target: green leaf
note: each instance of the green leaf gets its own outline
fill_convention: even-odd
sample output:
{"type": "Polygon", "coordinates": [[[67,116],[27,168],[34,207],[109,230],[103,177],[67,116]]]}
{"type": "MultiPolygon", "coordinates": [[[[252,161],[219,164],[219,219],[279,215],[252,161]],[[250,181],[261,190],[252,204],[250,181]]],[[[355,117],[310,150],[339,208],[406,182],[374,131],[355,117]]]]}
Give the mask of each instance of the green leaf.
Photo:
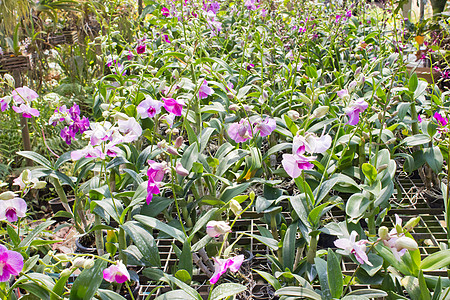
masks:
{"type": "Polygon", "coordinates": [[[376,180],[377,176],[377,171],[374,166],[373,166],[369,163],[364,163],[362,166],[362,170],[365,176],[368,180],[371,185],[376,180]]]}
{"type": "Polygon", "coordinates": [[[448,250],[441,250],[430,255],[423,259],[420,266],[420,269],[425,270],[434,271],[432,270],[437,270],[444,267],[449,265],[450,263],[450,249],[446,249],[448,250]]]}
{"type": "Polygon", "coordinates": [[[170,291],[163,294],[157,297],[155,300],[198,300],[198,298],[192,296],[183,290],[173,290],[175,291],[170,291]]]}
{"type": "Polygon", "coordinates": [[[387,297],[388,295],[387,293],[381,290],[370,288],[372,289],[359,289],[351,292],[346,295],[351,296],[364,296],[368,298],[376,298],[387,297]]]}
{"type": "Polygon", "coordinates": [[[353,194],[349,199],[346,204],[346,214],[353,219],[360,219],[365,212],[370,204],[370,200],[360,193],[356,193],[358,194],[353,194]]]}
{"type": "Polygon", "coordinates": [[[285,234],[283,242],[282,255],[283,262],[284,268],[288,268],[288,269],[293,271],[294,269],[294,265],[296,249],[295,243],[296,241],[296,237],[297,229],[298,225],[297,222],[293,222],[288,228],[285,234]]]}
{"type": "Polygon", "coordinates": [[[288,296],[293,297],[306,298],[316,300],[322,300],[322,297],[317,293],[313,290],[307,288],[299,287],[285,287],[276,291],[275,294],[279,296],[288,296]]]}
{"type": "Polygon", "coordinates": [[[317,256],[314,260],[316,268],[320,283],[321,289],[322,292],[325,300],[331,300],[332,298],[328,280],[327,269],[327,262],[321,258],[317,256]]]}
{"type": "Polygon", "coordinates": [[[60,296],[62,296],[65,291],[66,284],[69,278],[72,274],[72,272],[71,272],[63,276],[60,273],[60,277],[57,281],[53,289],[54,294],[50,294],[50,300],[58,300],[59,298],[54,295],[56,294],[60,296]]]}
{"type": "Polygon", "coordinates": [[[174,277],[169,275],[165,275],[167,279],[179,287],[185,292],[193,299],[203,300],[202,299],[202,298],[198,292],[194,289],[180,280],[174,277]]]}
{"type": "Polygon", "coordinates": [[[39,255],[34,255],[34,256],[26,260],[24,264],[22,272],[25,273],[26,273],[32,269],[36,264],[39,260],[39,255]]]}
{"type": "Polygon", "coordinates": [[[415,134],[417,135],[410,136],[405,138],[401,144],[405,143],[408,146],[416,146],[429,143],[431,140],[431,139],[428,135],[424,134],[415,134]]]}
{"type": "Polygon", "coordinates": [[[35,152],[31,151],[18,151],[17,154],[18,154],[33,161],[42,166],[48,169],[54,170],[54,169],[51,162],[47,159],[41,155],[35,152]]]}
{"type": "Polygon", "coordinates": [[[366,271],[368,275],[372,277],[382,268],[383,264],[383,258],[375,254],[376,253],[369,252],[368,255],[369,260],[372,264],[372,266],[371,266],[366,263],[361,265],[362,268],[366,271]]]}
{"type": "Polygon", "coordinates": [[[423,272],[424,271],[420,270],[418,276],[420,291],[421,296],[421,300],[431,300],[431,296],[424,278],[423,272]]]}
{"type": "Polygon", "coordinates": [[[137,215],[133,217],[141,223],[146,226],[148,226],[164,232],[174,238],[183,243],[187,240],[183,232],[178,229],[173,227],[154,218],[141,215],[137,215]]]}
{"type": "Polygon", "coordinates": [[[234,283],[224,283],[220,285],[215,287],[211,294],[210,300],[220,300],[229,297],[233,296],[246,290],[247,288],[244,286],[240,284],[234,283]]]}
{"type": "Polygon", "coordinates": [[[198,232],[201,228],[207,224],[207,223],[216,212],[219,209],[215,208],[212,208],[199,219],[196,223],[191,231],[190,235],[188,239],[188,242],[190,242],[194,236],[196,232],[198,232]]]}
{"type": "Polygon", "coordinates": [[[18,247],[20,248],[24,248],[28,247],[39,234],[48,227],[54,223],[56,222],[52,220],[50,220],[45,222],[44,222],[35,227],[33,231],[27,235],[27,237],[20,243],[18,247]]]}
{"type": "Polygon", "coordinates": [[[123,297],[115,292],[110,290],[100,289],[98,290],[98,294],[102,300],[125,300],[127,299],[123,297]]]}
{"type": "Polygon", "coordinates": [[[414,72],[412,76],[410,78],[408,84],[408,88],[411,93],[414,93],[416,90],[418,85],[418,81],[417,74],[414,72]]]}
{"type": "Polygon", "coordinates": [[[343,291],[343,277],[342,272],[340,266],[340,262],[336,254],[330,249],[328,249],[327,262],[327,268],[328,280],[331,296],[334,298],[341,298],[343,291]]]}
{"type": "Polygon", "coordinates": [[[219,198],[223,201],[226,202],[227,202],[236,196],[239,195],[245,191],[251,184],[250,182],[245,182],[247,183],[242,183],[233,185],[226,188],[225,189],[219,198]]]}
{"type": "MultiPolygon", "coordinates": [[[[189,274],[192,279],[193,271],[193,258],[190,245],[190,242],[184,242],[182,250],[180,258],[179,256],[179,261],[178,270],[186,270],[189,274]]],[[[188,283],[190,282],[185,282],[188,283]]]]}
{"type": "MultiPolygon", "coordinates": [[[[104,259],[97,259],[95,262],[93,267],[89,269],[84,269],[77,278],[74,283],[71,289],[70,296],[69,300],[79,300],[92,299],[94,296],[103,280],[103,271],[106,267],[107,263],[104,259]]],[[[108,255],[105,255],[103,257],[107,259],[108,255]]]]}
{"type": "Polygon", "coordinates": [[[253,270],[266,280],[275,290],[277,290],[281,289],[281,285],[277,278],[266,272],[254,269],[253,270]]]}
{"type": "Polygon", "coordinates": [[[279,247],[278,248],[278,243],[275,239],[271,238],[248,233],[244,233],[244,234],[254,238],[261,242],[270,248],[276,251],[279,247]]]}
{"type": "Polygon", "coordinates": [[[11,240],[16,248],[20,243],[21,241],[17,233],[10,225],[11,224],[7,224],[7,231],[8,235],[11,239],[11,240]]]}
{"type": "Polygon", "coordinates": [[[425,160],[430,167],[433,171],[434,173],[438,174],[442,171],[443,161],[443,156],[438,146],[434,146],[429,148],[424,149],[424,156],[425,160]]]}
{"type": "Polygon", "coordinates": [[[190,283],[192,279],[190,274],[189,273],[189,272],[184,269],[180,269],[175,273],[175,277],[180,280],[187,284],[189,284],[190,283]]]}
{"type": "Polygon", "coordinates": [[[130,237],[145,259],[148,262],[153,266],[160,267],[161,265],[159,251],[155,241],[153,237],[142,225],[135,221],[129,221],[121,226],[130,237]]]}
{"type": "Polygon", "coordinates": [[[205,235],[204,237],[193,245],[191,250],[193,251],[191,252],[196,252],[207,245],[209,243],[214,239],[208,235],[205,235]]]}

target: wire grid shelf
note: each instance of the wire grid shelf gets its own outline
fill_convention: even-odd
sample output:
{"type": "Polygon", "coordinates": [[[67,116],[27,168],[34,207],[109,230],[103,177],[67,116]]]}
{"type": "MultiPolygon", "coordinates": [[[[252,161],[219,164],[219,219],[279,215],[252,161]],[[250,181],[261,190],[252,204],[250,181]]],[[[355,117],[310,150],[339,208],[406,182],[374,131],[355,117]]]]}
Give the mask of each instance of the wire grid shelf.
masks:
{"type": "MultiPolygon", "coordinates": [[[[264,255],[271,253],[267,246],[247,234],[260,234],[256,226],[262,226],[267,228],[266,224],[257,217],[263,216],[253,211],[246,213],[252,216],[245,215],[248,219],[243,218],[236,221],[234,228],[235,229],[231,234],[231,241],[235,241],[239,238],[234,247],[250,251],[252,255],[251,268],[268,272],[271,272],[267,259],[264,255]]],[[[173,274],[173,269],[177,262],[178,258],[174,251],[174,244],[181,248],[181,243],[173,239],[157,239],[157,244],[160,254],[162,265],[162,271],[169,274],[173,274]]],[[[260,276],[256,273],[251,272],[250,277],[254,283],[251,287],[252,291],[249,299],[271,299],[267,296],[270,292],[267,284],[261,284],[260,276]]],[[[152,295],[150,295],[151,291],[159,285],[151,283],[145,285],[141,285],[138,299],[147,299],[148,295],[150,299],[154,299],[160,295],[171,290],[170,286],[165,284],[152,295]]],[[[197,290],[204,299],[207,299],[209,291],[209,277],[204,274],[193,275],[193,282],[197,282],[200,284],[194,284],[190,286],[197,290]]]]}

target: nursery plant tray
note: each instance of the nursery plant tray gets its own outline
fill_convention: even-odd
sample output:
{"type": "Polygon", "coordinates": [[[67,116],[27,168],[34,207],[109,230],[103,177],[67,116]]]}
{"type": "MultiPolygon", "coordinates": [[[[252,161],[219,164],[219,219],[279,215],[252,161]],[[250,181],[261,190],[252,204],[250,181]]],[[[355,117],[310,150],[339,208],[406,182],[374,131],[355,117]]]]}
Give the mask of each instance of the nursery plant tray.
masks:
{"type": "Polygon", "coordinates": [[[30,69],[30,61],[28,56],[26,56],[20,55],[16,56],[13,54],[6,54],[0,56],[0,72],[22,71],[26,71],[30,69]]]}

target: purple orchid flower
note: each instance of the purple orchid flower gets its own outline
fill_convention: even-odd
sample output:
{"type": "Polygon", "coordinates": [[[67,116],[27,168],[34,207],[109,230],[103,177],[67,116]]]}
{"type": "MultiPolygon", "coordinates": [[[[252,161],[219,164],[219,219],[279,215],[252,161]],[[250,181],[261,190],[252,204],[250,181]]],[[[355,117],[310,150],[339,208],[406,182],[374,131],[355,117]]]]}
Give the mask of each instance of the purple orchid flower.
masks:
{"type": "Polygon", "coordinates": [[[198,95],[200,100],[206,98],[214,93],[214,90],[208,86],[208,83],[205,79],[199,89],[198,95]]]}
{"type": "Polygon", "coordinates": [[[359,122],[359,115],[360,113],[365,111],[368,107],[368,103],[364,100],[361,98],[350,104],[349,108],[345,108],[344,112],[346,113],[349,118],[349,119],[346,124],[351,125],[353,126],[358,124],[359,122]]]}
{"type": "Polygon", "coordinates": [[[0,245],[0,282],[5,282],[9,281],[10,277],[19,275],[22,270],[24,265],[24,261],[23,256],[19,253],[15,251],[8,250],[4,245],[0,245]]]}
{"type": "MultiPolygon", "coordinates": [[[[25,201],[23,199],[19,198],[12,198],[14,199],[8,200],[0,201],[0,220],[6,220],[9,222],[15,222],[17,221],[19,217],[25,217],[26,215],[27,205],[25,201]]],[[[1,277],[1,272],[0,275],[1,277]]]]}
{"type": "Polygon", "coordinates": [[[154,100],[148,97],[137,106],[137,111],[141,116],[142,119],[149,118],[153,118],[153,117],[161,112],[161,108],[164,104],[160,101],[154,100]]]}
{"type": "Polygon", "coordinates": [[[244,119],[240,119],[242,120],[238,123],[236,122],[229,125],[228,132],[229,137],[235,141],[237,143],[245,142],[251,138],[252,138],[252,128],[248,120],[244,119]]]}
{"type": "Polygon", "coordinates": [[[283,156],[282,165],[287,174],[291,177],[295,179],[301,175],[302,170],[309,170],[313,169],[314,165],[310,162],[314,160],[315,160],[316,157],[307,157],[302,155],[294,154],[283,154],[283,156]]]}
{"type": "Polygon", "coordinates": [[[117,265],[112,265],[103,271],[103,277],[106,281],[111,282],[123,283],[131,279],[128,271],[126,267],[122,262],[123,261],[117,261],[117,265]]]}
{"type": "Polygon", "coordinates": [[[182,114],[182,109],[185,104],[185,102],[181,99],[166,98],[162,98],[164,102],[164,107],[166,110],[168,112],[176,116],[181,116],[182,114]]]}
{"type": "Polygon", "coordinates": [[[214,258],[215,262],[215,271],[211,278],[210,279],[210,284],[215,284],[224,273],[229,269],[233,272],[237,272],[241,266],[244,260],[244,255],[240,255],[227,259],[214,258]]]}

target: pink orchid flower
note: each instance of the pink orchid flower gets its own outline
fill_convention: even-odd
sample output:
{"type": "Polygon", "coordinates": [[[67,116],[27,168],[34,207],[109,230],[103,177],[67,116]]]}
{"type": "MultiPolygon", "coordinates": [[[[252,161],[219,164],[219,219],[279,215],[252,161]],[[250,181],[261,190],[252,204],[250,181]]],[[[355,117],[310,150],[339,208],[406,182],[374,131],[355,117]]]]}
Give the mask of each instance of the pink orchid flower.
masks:
{"type": "Polygon", "coordinates": [[[207,234],[211,237],[217,237],[231,231],[231,227],[229,226],[227,222],[221,221],[209,221],[206,226],[206,230],[207,234]]]}
{"type": "Polygon", "coordinates": [[[316,157],[307,157],[302,155],[294,154],[283,154],[283,156],[282,165],[287,174],[291,177],[295,179],[301,175],[302,170],[308,170],[313,169],[314,165],[310,162],[314,160],[315,160],[316,157]]]}
{"type": "Polygon", "coordinates": [[[145,100],[140,103],[137,107],[137,111],[141,116],[142,119],[149,118],[153,118],[153,117],[161,112],[161,108],[164,104],[160,101],[154,100],[150,98],[146,98],[145,100]]]}
{"type": "Polygon", "coordinates": [[[24,261],[23,256],[19,253],[15,251],[10,251],[4,246],[0,244],[0,282],[5,282],[9,281],[10,277],[19,275],[22,270],[24,265],[24,261]]]}
{"type": "Polygon", "coordinates": [[[365,263],[370,266],[373,264],[369,260],[367,254],[365,253],[366,249],[366,244],[370,242],[366,240],[361,240],[356,243],[356,238],[359,234],[355,231],[352,231],[349,238],[342,238],[335,241],[334,243],[336,247],[341,249],[336,251],[341,254],[346,255],[354,254],[357,261],[361,264],[365,263]]]}
{"type": "Polygon", "coordinates": [[[238,123],[231,123],[228,129],[228,133],[229,137],[235,141],[237,143],[245,142],[246,141],[253,137],[252,130],[252,128],[248,120],[244,119],[240,119],[242,120],[238,123]]]}
{"type": "Polygon", "coordinates": [[[344,111],[347,115],[349,118],[348,122],[345,124],[351,125],[353,126],[358,124],[359,120],[359,115],[360,113],[365,111],[368,107],[368,103],[364,100],[361,98],[351,103],[349,107],[344,110],[344,111]]]}
{"type": "Polygon", "coordinates": [[[263,137],[270,135],[275,129],[276,127],[276,121],[272,118],[267,117],[264,121],[261,119],[257,120],[254,124],[254,131],[255,133],[259,132],[262,138],[263,137]]]}
{"type": "Polygon", "coordinates": [[[112,265],[103,271],[103,277],[106,281],[111,282],[123,283],[131,279],[128,271],[126,267],[121,261],[117,261],[117,265],[112,265]]]}
{"type": "Polygon", "coordinates": [[[18,219],[18,217],[25,217],[26,215],[27,205],[25,201],[23,199],[19,198],[14,198],[10,200],[8,200],[0,201],[0,220],[6,220],[9,222],[16,222],[18,219]]]}
{"type": "Polygon", "coordinates": [[[208,86],[208,83],[205,79],[200,87],[198,93],[199,99],[204,99],[213,94],[214,92],[214,90],[208,86]]]}
{"type": "Polygon", "coordinates": [[[164,102],[164,108],[165,108],[167,112],[174,114],[176,116],[181,116],[182,114],[182,109],[185,104],[185,102],[184,101],[180,99],[166,98],[162,98],[164,102]]]}
{"type": "Polygon", "coordinates": [[[15,106],[13,106],[13,110],[17,113],[22,113],[22,116],[26,118],[31,118],[32,116],[37,117],[40,115],[39,111],[36,109],[31,107],[30,105],[22,103],[19,107],[15,106]]]}
{"type": "Polygon", "coordinates": [[[215,262],[215,271],[211,278],[210,279],[210,284],[216,284],[219,279],[228,269],[234,273],[238,271],[242,264],[244,260],[244,255],[240,255],[227,259],[214,258],[215,262]]]}
{"type": "Polygon", "coordinates": [[[17,88],[12,92],[12,96],[15,103],[17,104],[21,104],[25,102],[29,103],[38,98],[39,97],[37,93],[33,90],[29,88],[26,86],[18,88],[17,88]]]}

